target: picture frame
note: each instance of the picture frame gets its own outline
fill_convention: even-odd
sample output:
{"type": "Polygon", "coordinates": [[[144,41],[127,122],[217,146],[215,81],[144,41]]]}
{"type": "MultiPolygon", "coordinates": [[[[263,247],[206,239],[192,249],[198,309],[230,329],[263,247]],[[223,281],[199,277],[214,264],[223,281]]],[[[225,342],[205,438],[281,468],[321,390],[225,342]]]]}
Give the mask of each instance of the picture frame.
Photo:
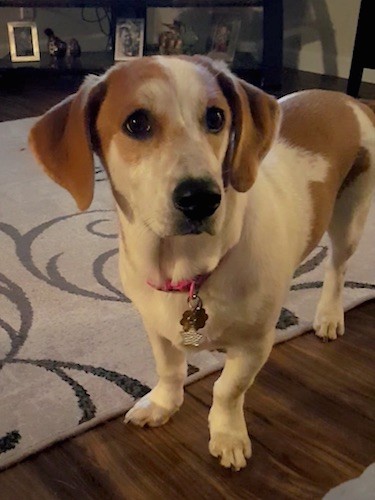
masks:
{"type": "Polygon", "coordinates": [[[11,62],[23,62],[40,61],[40,52],[38,38],[37,26],[35,22],[27,21],[19,21],[15,22],[7,22],[10,52],[11,62]]]}
{"type": "Polygon", "coordinates": [[[233,62],[235,54],[241,26],[241,20],[238,18],[219,18],[214,20],[209,43],[209,49],[208,56],[214,59],[222,60],[228,63],[233,62]]]}
{"type": "Polygon", "coordinates": [[[124,61],[134,57],[143,57],[145,23],[143,18],[129,18],[127,19],[119,19],[116,24],[115,49],[114,57],[115,61],[124,61]]]}

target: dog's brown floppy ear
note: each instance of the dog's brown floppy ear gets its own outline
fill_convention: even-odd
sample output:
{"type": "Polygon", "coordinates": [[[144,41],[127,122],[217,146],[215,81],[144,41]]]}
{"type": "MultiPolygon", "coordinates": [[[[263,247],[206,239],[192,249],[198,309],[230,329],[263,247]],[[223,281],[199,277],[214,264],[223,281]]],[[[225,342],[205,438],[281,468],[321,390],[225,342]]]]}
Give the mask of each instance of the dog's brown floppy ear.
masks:
{"type": "Polygon", "coordinates": [[[261,90],[235,77],[230,76],[224,72],[220,72],[217,77],[222,90],[229,104],[232,115],[232,135],[225,162],[228,169],[230,181],[236,191],[245,192],[252,186],[255,181],[259,164],[270,148],[278,126],[280,111],[277,101],[272,97],[261,90]]]}
{"type": "Polygon", "coordinates": [[[93,198],[94,180],[93,155],[93,146],[97,146],[97,139],[93,136],[95,119],[105,92],[105,84],[97,77],[92,76],[83,83],[78,92],[55,106],[40,118],[30,131],[29,138],[29,144],[35,156],[46,172],[54,181],[69,191],[75,200],[79,209],[84,210],[88,208],[93,198]]]}

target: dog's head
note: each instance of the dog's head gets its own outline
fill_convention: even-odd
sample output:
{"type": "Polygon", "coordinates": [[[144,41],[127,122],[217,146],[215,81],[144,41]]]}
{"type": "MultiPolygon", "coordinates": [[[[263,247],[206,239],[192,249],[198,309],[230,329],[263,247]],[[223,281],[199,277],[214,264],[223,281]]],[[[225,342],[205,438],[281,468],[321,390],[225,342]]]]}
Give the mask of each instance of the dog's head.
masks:
{"type": "Polygon", "coordinates": [[[277,126],[279,112],[277,102],[265,93],[237,78],[224,68],[203,57],[157,57],[137,59],[112,67],[103,77],[89,77],[77,92],[42,116],[30,132],[30,146],[49,176],[70,192],[81,210],[88,208],[93,198],[93,151],[100,156],[107,170],[117,203],[127,217],[140,221],[159,237],[217,231],[225,220],[227,191],[245,192],[250,189],[255,180],[259,163],[270,148],[277,126]]]}

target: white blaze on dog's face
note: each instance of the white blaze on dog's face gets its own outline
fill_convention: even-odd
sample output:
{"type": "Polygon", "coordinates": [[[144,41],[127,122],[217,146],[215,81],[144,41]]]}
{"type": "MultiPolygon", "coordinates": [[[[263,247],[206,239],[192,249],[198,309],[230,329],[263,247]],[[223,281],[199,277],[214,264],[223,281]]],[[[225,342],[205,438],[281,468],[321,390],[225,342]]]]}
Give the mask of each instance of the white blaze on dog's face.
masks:
{"type": "Polygon", "coordinates": [[[228,143],[231,121],[231,113],[227,102],[214,75],[204,67],[179,58],[154,58],[146,61],[136,60],[127,67],[113,70],[107,80],[107,90],[97,118],[97,127],[103,154],[118,204],[131,208],[135,218],[161,237],[206,231],[212,233],[220,230],[225,210],[225,203],[223,179],[223,165],[228,143]],[[217,210],[210,214],[215,207],[202,214],[198,208],[189,206],[188,193],[204,204],[218,205],[217,210]],[[187,207],[179,206],[179,191],[182,205],[187,199],[187,207]],[[189,208],[194,216],[189,217],[189,208]]]}

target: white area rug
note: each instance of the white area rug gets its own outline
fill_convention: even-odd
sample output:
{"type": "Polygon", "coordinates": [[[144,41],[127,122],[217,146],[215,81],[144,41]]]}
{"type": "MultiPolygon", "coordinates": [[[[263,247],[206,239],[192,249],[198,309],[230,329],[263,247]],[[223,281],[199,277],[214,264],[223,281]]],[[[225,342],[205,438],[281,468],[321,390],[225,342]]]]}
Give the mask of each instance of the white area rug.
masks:
{"type": "Polygon", "coordinates": [[[375,496],[375,462],[365,469],[359,477],[345,482],[332,489],[324,496],[322,500],[374,500],[375,496]]]}
{"type": "MultiPolygon", "coordinates": [[[[121,292],[117,271],[117,225],[108,183],[98,168],[94,204],[88,212],[77,214],[72,200],[68,194],[50,181],[35,164],[27,147],[27,132],[35,119],[0,123],[0,449],[0,468],[7,466],[61,439],[83,431],[109,418],[124,412],[155,383],[154,362],[139,316],[121,292]]],[[[322,277],[322,267],[328,250],[323,243],[297,272],[279,326],[277,341],[286,340],[310,329],[322,277]]],[[[375,296],[375,205],[373,207],[361,245],[352,262],[345,292],[345,304],[347,309],[375,296]]],[[[220,368],[222,357],[207,353],[200,353],[190,360],[189,383],[220,368]]]]}

